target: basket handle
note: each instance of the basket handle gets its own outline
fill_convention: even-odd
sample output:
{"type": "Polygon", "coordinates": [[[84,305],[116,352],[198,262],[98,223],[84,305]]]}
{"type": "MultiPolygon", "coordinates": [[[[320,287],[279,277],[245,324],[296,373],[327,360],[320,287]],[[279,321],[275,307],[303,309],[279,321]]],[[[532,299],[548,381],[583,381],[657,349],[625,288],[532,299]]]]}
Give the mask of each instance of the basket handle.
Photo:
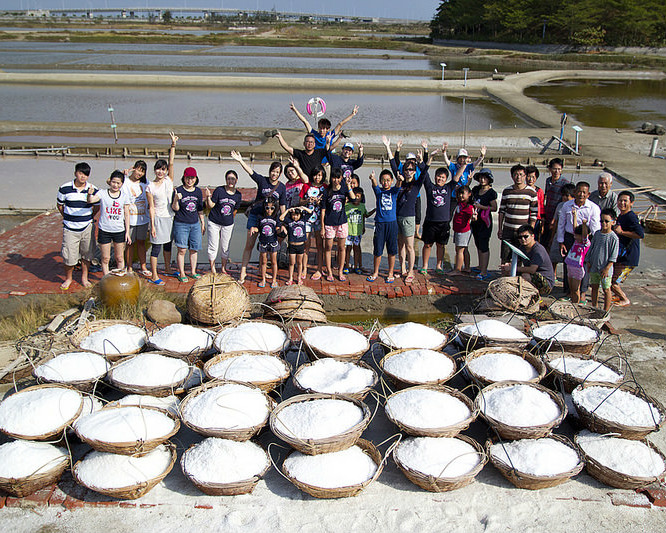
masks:
{"type": "Polygon", "coordinates": [[[440,478],[444,472],[452,463],[461,458],[468,455],[478,455],[482,463],[486,456],[484,452],[476,450],[472,452],[467,452],[457,456],[451,459],[444,467],[436,478],[440,478]]]}
{"type": "Polygon", "coordinates": [[[286,450],[286,448],[276,443],[269,443],[267,447],[267,452],[270,461],[276,471],[285,479],[291,483],[291,481],[282,471],[277,465],[275,461],[271,452],[272,447],[276,447],[281,448],[286,450]]]}
{"type": "Polygon", "coordinates": [[[401,441],[404,436],[400,433],[396,433],[386,439],[380,443],[376,445],[378,448],[392,439],[396,438],[395,442],[392,443],[387,449],[375,473],[371,479],[373,483],[379,476],[383,468],[394,450],[401,441]]]}

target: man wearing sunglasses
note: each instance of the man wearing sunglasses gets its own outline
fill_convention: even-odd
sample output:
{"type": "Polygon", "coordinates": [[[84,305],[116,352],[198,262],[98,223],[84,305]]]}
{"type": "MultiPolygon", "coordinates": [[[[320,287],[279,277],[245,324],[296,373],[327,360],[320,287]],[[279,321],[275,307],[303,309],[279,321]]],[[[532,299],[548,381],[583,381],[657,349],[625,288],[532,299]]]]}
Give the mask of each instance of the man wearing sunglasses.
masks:
{"type": "MultiPolygon", "coordinates": [[[[555,281],[555,277],[551,261],[548,253],[542,244],[536,241],[534,229],[531,225],[526,224],[519,227],[516,232],[516,236],[520,248],[528,258],[523,265],[517,267],[517,273],[536,287],[542,297],[550,294],[555,281]]],[[[506,263],[501,266],[502,275],[510,275],[511,267],[511,263],[506,263]]]]}

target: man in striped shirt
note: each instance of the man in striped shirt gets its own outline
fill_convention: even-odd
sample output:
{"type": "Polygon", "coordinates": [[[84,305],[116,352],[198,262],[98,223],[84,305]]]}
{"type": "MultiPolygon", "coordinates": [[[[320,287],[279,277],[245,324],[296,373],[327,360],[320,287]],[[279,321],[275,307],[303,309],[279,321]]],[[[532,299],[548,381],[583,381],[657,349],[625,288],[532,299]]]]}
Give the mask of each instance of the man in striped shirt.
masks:
{"type": "Polygon", "coordinates": [[[85,288],[91,285],[88,279],[89,263],[94,258],[95,244],[93,217],[97,209],[86,200],[89,192],[94,195],[99,191],[93,185],[88,183],[91,168],[86,162],[76,163],[73,180],[65,183],[59,188],[57,196],[57,207],[63,218],[63,231],[62,254],[65,270],[65,279],[60,288],[67,291],[73,280],[73,271],[79,260],[81,260],[82,279],[81,283],[85,288]]]}
{"type": "MultiPolygon", "coordinates": [[[[533,227],[537,219],[538,209],[537,193],[533,188],[527,187],[525,166],[515,164],[510,170],[514,185],[504,189],[501,200],[499,210],[498,237],[503,241],[505,240],[516,246],[518,245],[516,237],[516,230],[526,223],[533,227]]],[[[502,242],[501,251],[501,263],[507,263],[511,257],[511,249],[502,242]]]]}

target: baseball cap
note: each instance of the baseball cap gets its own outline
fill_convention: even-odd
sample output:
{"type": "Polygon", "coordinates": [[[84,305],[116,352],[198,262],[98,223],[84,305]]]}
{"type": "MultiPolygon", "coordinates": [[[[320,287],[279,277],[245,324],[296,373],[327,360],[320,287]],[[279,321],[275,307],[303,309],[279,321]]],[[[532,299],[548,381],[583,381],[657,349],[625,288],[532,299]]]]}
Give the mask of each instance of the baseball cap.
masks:
{"type": "Polygon", "coordinates": [[[183,173],[183,177],[198,177],[196,169],[193,167],[186,167],[183,173]]]}

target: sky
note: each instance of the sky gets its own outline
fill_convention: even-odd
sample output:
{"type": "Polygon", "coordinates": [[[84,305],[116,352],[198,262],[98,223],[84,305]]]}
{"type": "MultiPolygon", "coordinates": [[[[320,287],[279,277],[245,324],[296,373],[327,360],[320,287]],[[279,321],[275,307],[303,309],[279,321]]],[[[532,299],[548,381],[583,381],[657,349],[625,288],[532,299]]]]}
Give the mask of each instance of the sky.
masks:
{"type": "Polygon", "coordinates": [[[25,9],[69,9],[93,7],[98,8],[160,7],[165,8],[183,7],[202,8],[238,8],[268,10],[275,9],[279,11],[336,14],[348,16],[376,17],[431,20],[441,0],[411,0],[406,3],[401,0],[339,0],[332,1],[316,0],[0,0],[0,10],[25,9]]]}

